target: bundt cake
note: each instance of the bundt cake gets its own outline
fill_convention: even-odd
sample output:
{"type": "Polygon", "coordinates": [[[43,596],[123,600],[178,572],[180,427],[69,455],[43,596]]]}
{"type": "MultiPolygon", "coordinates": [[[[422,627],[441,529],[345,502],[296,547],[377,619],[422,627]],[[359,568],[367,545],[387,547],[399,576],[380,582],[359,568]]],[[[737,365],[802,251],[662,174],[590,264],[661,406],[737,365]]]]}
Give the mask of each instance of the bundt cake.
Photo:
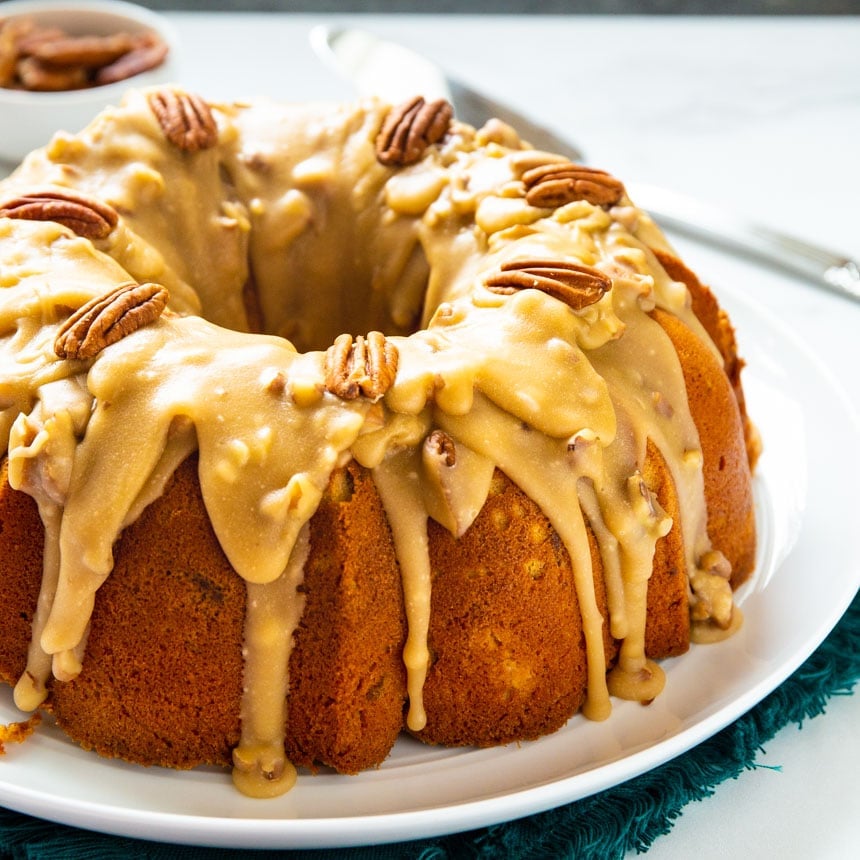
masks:
{"type": "Polygon", "coordinates": [[[0,184],[0,634],[0,673],[22,711],[48,710],[71,739],[106,756],[164,766],[231,765],[239,789],[263,797],[288,790],[298,765],[352,773],[380,764],[403,729],[432,744],[485,746],[532,739],[558,729],[578,710],[594,720],[608,717],[611,696],[650,702],[664,685],[656,659],[682,654],[692,641],[724,637],[741,622],[731,592],[754,568],[755,529],[750,476],[758,442],[745,410],[733,329],[712,295],[675,256],[664,237],[613,176],[525,146],[511,128],[495,120],[478,130],[457,122],[448,103],[316,105],[214,104],[176,88],[132,92],[78,135],[59,134],[0,184]]]}

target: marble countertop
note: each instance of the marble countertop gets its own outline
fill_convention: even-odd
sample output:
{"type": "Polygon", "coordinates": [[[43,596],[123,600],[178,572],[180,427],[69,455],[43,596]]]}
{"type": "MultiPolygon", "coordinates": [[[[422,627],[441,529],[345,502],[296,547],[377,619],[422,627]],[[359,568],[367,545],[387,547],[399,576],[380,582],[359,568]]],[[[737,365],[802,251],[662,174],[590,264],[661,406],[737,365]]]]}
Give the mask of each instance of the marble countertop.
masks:
{"type": "MultiPolygon", "coordinates": [[[[628,181],[664,186],[860,258],[860,164],[856,155],[860,127],[860,18],[693,18],[470,16],[349,16],[168,13],[182,37],[181,83],[217,100],[266,95],[281,99],[348,99],[349,88],[314,60],[306,36],[313,24],[353,22],[398,39],[440,60],[453,73],[571,137],[595,164],[628,181]]],[[[658,839],[649,852],[654,858],[781,857],[847,857],[860,839],[856,774],[860,768],[860,696],[832,699],[825,715],[782,731],[768,746],[760,762],[780,769],[760,768],[722,785],[708,801],[688,805],[670,835],[658,839]]],[[[860,410],[860,305],[817,290],[807,282],[755,268],[748,289],[808,341],[840,382],[856,410],[860,410]]],[[[679,242],[689,264],[705,278],[729,276],[709,248],[679,242]]]]}

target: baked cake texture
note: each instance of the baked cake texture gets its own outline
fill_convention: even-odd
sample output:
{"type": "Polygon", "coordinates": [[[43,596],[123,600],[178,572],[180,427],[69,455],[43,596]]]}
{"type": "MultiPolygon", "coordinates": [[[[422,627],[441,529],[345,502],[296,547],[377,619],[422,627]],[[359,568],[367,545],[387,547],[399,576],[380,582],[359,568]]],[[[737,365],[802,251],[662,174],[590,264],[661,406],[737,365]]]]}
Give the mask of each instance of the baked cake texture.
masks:
{"type": "Polygon", "coordinates": [[[559,728],[576,712],[604,720],[614,696],[649,702],[664,686],[657,660],[729,633],[741,622],[731,594],[754,568],[755,530],[750,475],[759,443],[745,410],[733,328],[710,291],[678,260],[665,238],[612,175],[525,147],[513,129],[495,120],[477,130],[456,121],[447,103],[283,105],[261,101],[216,105],[176,88],[132,92],[78,135],[59,134],[0,184],[0,667],[22,711],[48,710],[71,739],[106,756],[185,769],[206,763],[233,766],[234,782],[249,795],[271,796],[291,787],[297,765],[354,772],[380,764],[403,729],[430,743],[481,746],[533,739],[559,728]]]}

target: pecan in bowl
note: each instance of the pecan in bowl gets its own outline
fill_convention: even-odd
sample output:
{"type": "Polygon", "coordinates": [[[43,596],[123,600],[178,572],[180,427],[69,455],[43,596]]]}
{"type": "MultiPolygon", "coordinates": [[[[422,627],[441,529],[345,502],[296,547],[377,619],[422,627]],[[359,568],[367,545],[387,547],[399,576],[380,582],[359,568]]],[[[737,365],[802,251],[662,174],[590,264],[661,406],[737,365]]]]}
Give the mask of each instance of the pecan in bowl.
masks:
{"type": "Polygon", "coordinates": [[[0,5],[0,129],[0,160],[16,162],[34,149],[47,143],[57,130],[78,131],[102,109],[119,101],[127,84],[143,87],[163,84],[177,77],[178,37],[165,17],[136,5],[115,0],[96,3],[61,2],[49,4],[32,0],[11,0],[0,5]]]}

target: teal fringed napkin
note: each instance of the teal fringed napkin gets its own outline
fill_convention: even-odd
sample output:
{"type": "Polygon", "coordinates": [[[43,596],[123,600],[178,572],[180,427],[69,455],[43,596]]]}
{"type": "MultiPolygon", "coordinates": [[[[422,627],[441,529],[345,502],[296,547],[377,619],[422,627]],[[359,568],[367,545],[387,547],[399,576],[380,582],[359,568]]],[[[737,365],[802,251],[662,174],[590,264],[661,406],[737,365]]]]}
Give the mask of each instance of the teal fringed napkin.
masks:
{"type": "MultiPolygon", "coordinates": [[[[785,683],[744,716],[712,738],[661,767],[598,795],[517,821],[443,837],[393,845],[337,851],[300,851],[279,853],[294,860],[369,860],[473,858],[524,857],[537,858],[621,858],[628,850],[645,850],[657,837],[668,832],[686,804],[712,795],[716,786],[752,767],[763,745],[784,726],[823,714],[829,696],[850,694],[860,675],[860,594],[838,624],[816,652],[785,683]]],[[[146,842],[97,834],[54,824],[0,809],[0,857],[14,860],[64,860],[86,858],[106,860],[243,860],[273,856],[264,852],[202,849],[146,842]]]]}

